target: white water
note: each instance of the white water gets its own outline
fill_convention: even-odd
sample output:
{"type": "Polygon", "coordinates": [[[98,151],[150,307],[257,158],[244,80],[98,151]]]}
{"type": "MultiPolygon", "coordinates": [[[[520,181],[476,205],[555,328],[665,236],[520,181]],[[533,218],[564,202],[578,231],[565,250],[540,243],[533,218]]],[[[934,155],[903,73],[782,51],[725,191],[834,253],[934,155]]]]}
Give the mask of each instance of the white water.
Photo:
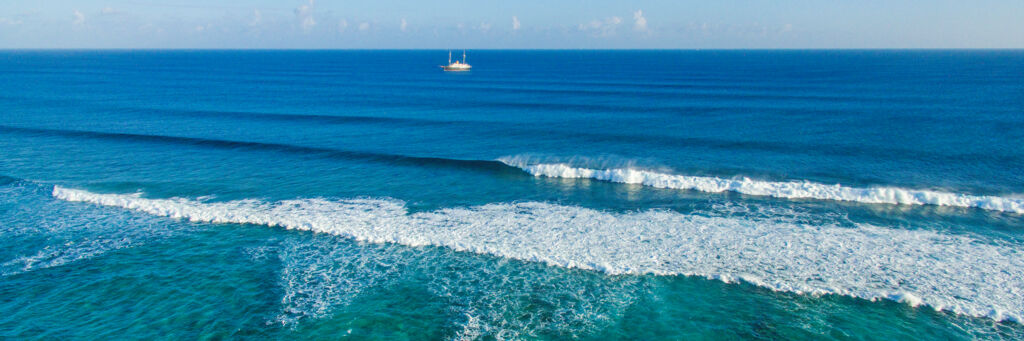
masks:
{"type": "Polygon", "coordinates": [[[779,182],[753,180],[748,178],[726,179],[715,177],[678,175],[631,168],[592,169],[575,167],[562,163],[547,163],[531,164],[515,157],[498,159],[503,163],[523,170],[535,176],[562,178],[586,178],[619,183],[636,184],[660,188],[691,190],[714,193],[729,191],[743,194],[791,199],[808,199],[846,201],[875,204],[918,205],[929,205],[963,207],[1024,214],[1024,199],[992,196],[982,196],[925,190],[908,189],[893,187],[876,187],[864,188],[846,187],[838,184],[832,185],[803,181],[779,182]]]}
{"type": "Polygon", "coordinates": [[[644,274],[697,276],[729,282],[742,281],[774,290],[806,294],[838,294],[871,300],[888,299],[962,314],[1020,321],[1024,313],[1024,247],[1017,245],[997,245],[958,235],[949,235],[929,230],[907,230],[861,225],[852,228],[829,225],[808,225],[790,221],[692,215],[657,210],[620,214],[578,207],[539,203],[493,204],[410,214],[402,202],[394,200],[361,199],[347,200],[301,199],[272,202],[253,200],[206,202],[179,198],[150,200],[139,195],[101,194],[55,186],[53,196],[59,199],[125,208],[157,215],[200,222],[254,224],[326,233],[377,243],[395,243],[410,246],[439,246],[451,249],[543,263],[554,266],[602,271],[611,274],[644,274]]]}
{"type": "Polygon", "coordinates": [[[86,259],[114,250],[132,246],[132,240],[126,239],[112,239],[88,240],[77,243],[70,242],[63,245],[50,245],[46,246],[33,255],[24,255],[0,264],[0,275],[9,276],[40,269],[44,269],[63,265],[86,259]]]}

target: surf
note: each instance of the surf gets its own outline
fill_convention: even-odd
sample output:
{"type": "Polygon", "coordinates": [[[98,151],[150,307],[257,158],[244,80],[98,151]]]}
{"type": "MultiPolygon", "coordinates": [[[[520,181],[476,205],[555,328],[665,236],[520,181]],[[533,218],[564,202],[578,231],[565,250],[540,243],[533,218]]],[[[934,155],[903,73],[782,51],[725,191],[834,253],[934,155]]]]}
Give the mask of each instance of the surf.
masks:
{"type": "Polygon", "coordinates": [[[971,208],[1019,214],[1024,214],[1024,199],[1019,198],[965,194],[930,190],[880,186],[874,187],[852,187],[839,184],[826,184],[807,181],[790,181],[786,182],[757,180],[745,177],[737,178],[725,178],[706,176],[695,176],[666,173],[630,167],[601,169],[595,168],[577,167],[564,163],[531,163],[520,157],[504,157],[497,160],[537,177],[580,179],[589,179],[626,184],[634,184],[658,188],[689,190],[712,193],[733,192],[747,195],[789,199],[806,199],[853,202],[869,204],[912,205],[929,205],[971,208]]]}
{"type": "Polygon", "coordinates": [[[249,224],[329,234],[371,243],[391,243],[414,247],[438,247],[565,268],[598,271],[611,275],[696,276],[730,283],[742,282],[777,291],[814,295],[841,295],[870,300],[891,300],[959,314],[1020,322],[1024,312],[1024,262],[1022,245],[990,242],[924,229],[892,229],[866,224],[849,227],[833,224],[806,224],[792,217],[797,212],[781,211],[772,219],[715,215],[714,211],[688,214],[661,210],[616,213],[581,207],[538,202],[497,203],[468,207],[453,207],[411,214],[403,201],[392,199],[341,199],[307,198],[277,201],[250,199],[220,202],[183,198],[153,199],[140,194],[106,194],[55,186],[51,195],[60,200],[123,208],[153,215],[204,223],[249,224]]]}

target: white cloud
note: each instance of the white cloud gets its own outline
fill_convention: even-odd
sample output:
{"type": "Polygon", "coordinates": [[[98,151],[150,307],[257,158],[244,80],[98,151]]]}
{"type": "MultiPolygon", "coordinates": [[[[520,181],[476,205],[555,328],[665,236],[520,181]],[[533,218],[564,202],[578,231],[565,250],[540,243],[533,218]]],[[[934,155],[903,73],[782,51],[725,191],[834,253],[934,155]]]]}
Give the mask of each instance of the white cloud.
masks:
{"type": "Polygon", "coordinates": [[[512,19],[512,29],[515,30],[519,30],[521,26],[519,19],[515,16],[513,16],[512,19]]]}
{"type": "Polygon", "coordinates": [[[24,21],[20,20],[17,20],[4,17],[0,17],[0,25],[19,25],[24,21]]]}
{"type": "Polygon", "coordinates": [[[401,31],[405,32],[407,30],[408,24],[405,18],[402,18],[401,21],[400,27],[401,31]]]}
{"type": "Polygon", "coordinates": [[[120,13],[120,11],[108,6],[109,7],[106,7],[101,10],[101,14],[105,15],[109,15],[116,14],[120,13]]]}
{"type": "Polygon", "coordinates": [[[309,16],[302,20],[302,21],[301,25],[304,31],[308,31],[312,29],[316,24],[316,23],[312,16],[309,16]]]}
{"type": "Polygon", "coordinates": [[[487,22],[481,22],[477,27],[478,30],[486,32],[490,30],[491,28],[491,24],[487,22]]]}
{"type": "Polygon", "coordinates": [[[206,30],[206,29],[207,28],[202,25],[198,25],[195,27],[195,31],[198,32],[202,32],[206,30]]]}
{"type": "Polygon", "coordinates": [[[647,31],[647,20],[643,15],[642,10],[638,10],[633,14],[634,22],[634,28],[636,31],[645,32],[647,31]]]}
{"type": "Polygon", "coordinates": [[[257,9],[254,9],[253,12],[252,19],[249,24],[249,26],[259,26],[262,22],[262,16],[261,12],[257,9]]]}
{"type": "Polygon", "coordinates": [[[77,10],[74,10],[73,14],[74,18],[72,21],[73,26],[74,25],[83,25],[86,19],[84,15],[84,14],[77,10]]]}
{"type": "Polygon", "coordinates": [[[313,16],[313,9],[314,1],[310,0],[308,4],[302,5],[295,9],[295,13],[296,17],[299,22],[302,29],[307,32],[311,30],[316,24],[316,22],[313,16]]]}
{"type": "Polygon", "coordinates": [[[611,36],[615,34],[618,26],[622,21],[621,17],[613,16],[602,21],[596,19],[586,24],[579,24],[577,28],[581,31],[591,32],[594,36],[611,36]]]}
{"type": "Polygon", "coordinates": [[[795,27],[791,24],[785,24],[777,26],[759,24],[755,22],[753,23],[740,25],[736,24],[712,23],[699,23],[691,22],[688,26],[688,31],[692,33],[702,35],[706,37],[717,36],[746,37],[746,38],[757,37],[768,37],[791,34],[795,27]]]}
{"type": "Polygon", "coordinates": [[[348,20],[342,19],[338,21],[338,32],[342,32],[341,33],[345,32],[345,31],[349,25],[347,21],[348,20]]]}
{"type": "Polygon", "coordinates": [[[359,31],[366,31],[370,29],[370,23],[368,22],[361,22],[358,27],[359,31]]]}

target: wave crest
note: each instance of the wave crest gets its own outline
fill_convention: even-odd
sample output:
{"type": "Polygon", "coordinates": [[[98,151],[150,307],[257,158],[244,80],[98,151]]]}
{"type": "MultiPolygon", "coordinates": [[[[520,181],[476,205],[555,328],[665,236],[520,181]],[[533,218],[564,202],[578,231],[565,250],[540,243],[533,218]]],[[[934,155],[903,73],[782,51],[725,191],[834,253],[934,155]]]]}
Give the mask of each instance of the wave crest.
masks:
{"type": "Polygon", "coordinates": [[[513,157],[506,157],[498,160],[538,177],[569,178],[583,178],[627,184],[637,184],[652,187],[718,193],[727,191],[750,195],[790,199],[807,199],[844,201],[874,204],[951,206],[1024,214],[1024,199],[993,196],[986,196],[893,187],[878,187],[860,188],[843,186],[839,184],[831,185],[806,181],[795,181],[783,182],[754,180],[749,178],[729,179],[715,177],[679,175],[639,169],[629,167],[600,169],[576,167],[563,163],[540,163],[532,164],[521,158],[513,157]]]}

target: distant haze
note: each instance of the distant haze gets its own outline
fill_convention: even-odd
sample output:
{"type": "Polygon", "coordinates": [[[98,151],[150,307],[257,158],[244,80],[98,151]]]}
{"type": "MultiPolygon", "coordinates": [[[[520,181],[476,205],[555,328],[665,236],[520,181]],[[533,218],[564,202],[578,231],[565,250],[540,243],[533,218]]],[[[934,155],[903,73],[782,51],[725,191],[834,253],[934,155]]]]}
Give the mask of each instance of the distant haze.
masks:
{"type": "Polygon", "coordinates": [[[598,49],[637,48],[692,49],[731,48],[1024,48],[1024,0],[937,1],[891,0],[842,1],[750,0],[699,1],[479,1],[457,0],[428,2],[383,0],[368,1],[264,0],[247,1],[153,0],[75,0],[35,1],[15,0],[0,2],[0,48],[307,48],[311,49],[378,48],[417,49],[421,48],[598,49]]]}

